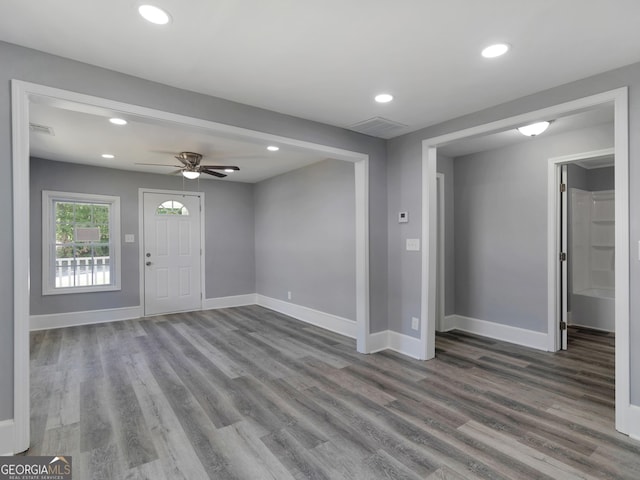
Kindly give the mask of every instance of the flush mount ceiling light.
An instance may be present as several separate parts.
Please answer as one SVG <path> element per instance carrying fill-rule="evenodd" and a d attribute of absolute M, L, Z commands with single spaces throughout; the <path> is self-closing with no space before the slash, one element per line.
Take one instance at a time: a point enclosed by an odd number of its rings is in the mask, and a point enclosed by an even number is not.
<path fill-rule="evenodd" d="M 119 125 L 126 125 L 127 123 L 127 121 L 121 118 L 119 118 L 113 117 L 115 118 L 110 118 L 110 120 L 109 120 L 112 124 Z"/>
<path fill-rule="evenodd" d="M 497 43 L 499 44 L 494 44 L 487 47 L 483 49 L 481 53 L 483 57 L 488 58 L 495 58 L 503 55 L 509 51 L 510 45 L 503 43 Z"/>
<path fill-rule="evenodd" d="M 374 98 L 377 103 L 388 103 L 392 101 L 394 97 L 391 94 L 383 93 L 375 96 Z"/>
<path fill-rule="evenodd" d="M 112 154 L 101 154 L 102 158 L 109 159 L 113 159 L 116 157 Z"/>
<path fill-rule="evenodd" d="M 267 147 L 267 151 L 268 150 L 272 152 L 278 151 L 280 147 L 271 145 Z"/>
<path fill-rule="evenodd" d="M 200 176 L 200 172 L 196 171 L 183 170 L 182 173 L 182 175 L 186 178 L 191 180 L 196 179 Z"/>
<path fill-rule="evenodd" d="M 547 130 L 551 122 L 549 121 L 542 121 L 544 122 L 539 122 L 532 124 L 520 127 L 517 130 L 522 134 L 526 136 L 535 136 L 540 134 Z"/>
<path fill-rule="evenodd" d="M 146 4 L 147 5 L 141 5 L 138 9 L 139 13 L 143 18 L 151 23 L 158 25 L 165 25 L 169 23 L 170 17 L 168 13 L 160 8 L 155 6 Z"/>

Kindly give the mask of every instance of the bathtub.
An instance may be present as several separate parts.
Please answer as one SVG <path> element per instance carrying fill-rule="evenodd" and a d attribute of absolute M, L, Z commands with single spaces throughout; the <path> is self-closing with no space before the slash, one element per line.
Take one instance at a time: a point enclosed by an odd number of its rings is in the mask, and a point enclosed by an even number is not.
<path fill-rule="evenodd" d="M 570 324 L 577 326 L 581 326 L 611 332 L 615 332 L 615 290 L 611 289 L 595 288 L 580 291 L 572 294 Z"/>

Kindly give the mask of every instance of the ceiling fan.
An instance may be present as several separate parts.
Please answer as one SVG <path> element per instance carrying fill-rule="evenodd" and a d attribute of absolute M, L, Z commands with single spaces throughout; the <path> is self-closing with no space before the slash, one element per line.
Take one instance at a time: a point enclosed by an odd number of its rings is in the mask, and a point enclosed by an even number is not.
<path fill-rule="evenodd" d="M 193 152 L 182 152 L 174 157 L 181 162 L 181 165 L 172 165 L 149 163 L 136 163 L 136 165 L 148 165 L 177 167 L 179 169 L 170 173 L 182 173 L 183 176 L 189 179 L 195 179 L 199 177 L 202 172 L 219 178 L 225 178 L 227 175 L 218 171 L 219 170 L 229 173 L 241 170 L 236 166 L 212 165 L 201 165 L 201 162 L 203 155 Z"/>

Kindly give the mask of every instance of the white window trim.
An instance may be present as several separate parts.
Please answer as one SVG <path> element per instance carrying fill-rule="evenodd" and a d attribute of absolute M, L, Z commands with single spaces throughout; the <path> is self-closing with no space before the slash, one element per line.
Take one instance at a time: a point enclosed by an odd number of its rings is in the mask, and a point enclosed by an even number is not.
<path fill-rule="evenodd" d="M 120 197 L 114 196 L 43 190 L 42 195 L 42 295 L 70 294 L 121 290 L 121 267 L 120 212 Z M 50 243 L 55 233 L 55 218 L 53 208 L 54 201 L 63 201 L 93 203 L 102 203 L 110 205 L 109 233 L 110 231 L 109 249 L 112 283 L 107 285 L 55 288 L 54 273 L 52 269 L 52 263 Z"/>

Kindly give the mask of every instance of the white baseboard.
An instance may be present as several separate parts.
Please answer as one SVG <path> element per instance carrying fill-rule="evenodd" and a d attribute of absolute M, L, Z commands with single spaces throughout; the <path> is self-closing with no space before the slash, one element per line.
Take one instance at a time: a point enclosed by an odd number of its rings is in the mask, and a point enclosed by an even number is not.
<path fill-rule="evenodd" d="M 348 319 L 302 306 L 258 294 L 256 294 L 256 303 L 261 306 L 285 314 L 302 321 L 346 336 L 352 338 L 356 338 L 356 322 Z"/>
<path fill-rule="evenodd" d="M 452 315 L 445 318 L 446 327 L 445 331 L 456 329 L 471 333 L 536 349 L 546 351 L 548 350 L 548 337 L 547 333 L 538 332 L 488 321 L 476 319 L 459 315 Z"/>
<path fill-rule="evenodd" d="M 420 339 L 389 330 L 378 332 L 369 336 L 369 353 L 374 353 L 386 350 L 392 350 L 416 359 L 421 359 L 421 354 L 422 348 Z"/>
<path fill-rule="evenodd" d="M 444 321 L 442 326 L 441 324 L 441 328 L 440 332 L 447 332 L 455 329 L 456 327 L 456 315 L 449 315 L 444 317 Z"/>
<path fill-rule="evenodd" d="M 0 456 L 10 456 L 14 455 L 14 434 L 15 428 L 14 419 L 9 419 L 11 420 L 0 421 Z"/>
<path fill-rule="evenodd" d="M 30 330 L 32 331 L 66 327 L 126 320 L 140 318 L 143 314 L 143 310 L 141 306 L 130 307 L 87 311 L 39 315 L 34 315 L 30 316 Z"/>
<path fill-rule="evenodd" d="M 420 339 L 393 331 L 388 331 L 389 343 L 389 349 L 416 359 L 422 359 L 421 356 L 422 344 Z"/>
<path fill-rule="evenodd" d="M 369 348 L 368 349 L 370 354 L 385 350 L 389 348 L 389 330 L 386 330 L 378 332 L 369 335 L 368 344 Z"/>
<path fill-rule="evenodd" d="M 213 298 L 205 299 L 203 302 L 203 310 L 237 307 L 257 304 L 256 293 L 252 294 L 248 294 Z"/>
<path fill-rule="evenodd" d="M 640 441 L 640 406 L 633 405 L 629 405 L 628 410 L 626 417 L 628 424 L 627 423 L 629 437 L 637 441 Z"/>

